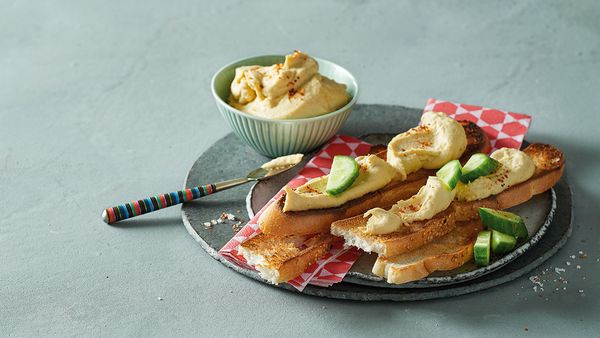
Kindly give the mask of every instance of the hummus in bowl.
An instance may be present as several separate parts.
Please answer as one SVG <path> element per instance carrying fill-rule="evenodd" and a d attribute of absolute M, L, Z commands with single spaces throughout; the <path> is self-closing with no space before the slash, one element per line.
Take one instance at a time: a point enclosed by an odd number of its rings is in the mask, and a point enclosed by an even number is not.
<path fill-rule="evenodd" d="M 241 111 L 260 117 L 279 120 L 304 118 L 317 116 L 329 113 L 342 107 L 350 101 L 350 96 L 346 91 L 346 85 L 329 78 L 319 73 L 319 64 L 315 59 L 301 52 L 295 51 L 295 53 L 285 56 L 285 62 L 267 66 L 254 65 L 238 67 L 235 71 L 235 77 L 231 84 L 231 94 L 229 98 L 229 104 Z"/>
<path fill-rule="evenodd" d="M 212 80 L 212 92 L 219 111 L 236 135 L 245 143 L 261 154 L 270 157 L 276 157 L 296 153 L 306 153 L 318 147 L 334 136 L 349 116 L 358 96 L 358 85 L 353 75 L 342 67 L 332 62 L 314 57 L 303 60 L 305 54 L 297 52 L 295 58 L 293 53 L 286 65 L 286 55 L 268 55 L 249 58 L 234 62 L 217 71 Z M 276 81 L 268 82 L 267 75 L 295 75 L 296 82 L 288 86 L 289 81 L 282 83 Z M 306 101 L 307 91 L 311 92 L 310 99 Z M 276 68 L 283 68 L 278 73 Z"/>

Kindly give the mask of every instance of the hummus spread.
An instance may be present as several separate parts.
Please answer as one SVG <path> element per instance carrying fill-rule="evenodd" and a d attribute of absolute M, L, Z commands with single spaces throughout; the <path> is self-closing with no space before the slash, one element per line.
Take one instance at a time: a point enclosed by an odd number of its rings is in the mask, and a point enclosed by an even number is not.
<path fill-rule="evenodd" d="M 337 207 L 349 201 L 360 197 L 370 192 L 380 189 L 389 183 L 395 176 L 395 170 L 384 160 L 374 155 L 369 155 L 355 158 L 359 165 L 359 175 L 351 186 L 340 194 L 336 196 L 330 195 L 325 192 L 326 190 L 328 175 L 322 176 L 311 180 L 294 190 L 288 186 L 285 187 L 286 195 L 285 203 L 283 208 L 284 212 Z"/>
<path fill-rule="evenodd" d="M 298 164 L 302 159 L 304 155 L 302 154 L 294 154 L 278 157 L 262 165 L 261 168 L 268 171 L 272 171 L 277 170 L 281 168 L 290 166 Z"/>
<path fill-rule="evenodd" d="M 305 118 L 321 115 L 332 112 L 342 107 L 349 102 L 350 98 L 346 91 L 346 86 L 319 74 L 318 64 L 316 60 L 301 52 L 296 51 L 292 54 L 286 56 L 284 63 L 270 66 L 250 66 L 238 67 L 235 72 L 235 77 L 231 85 L 231 94 L 229 100 L 229 104 L 237 109 L 259 117 L 279 120 Z"/>
<path fill-rule="evenodd" d="M 398 230 L 403 226 L 418 221 L 430 219 L 440 212 L 446 210 L 454 199 L 457 190 L 448 191 L 437 177 L 428 177 L 426 185 L 421 188 L 418 193 L 406 200 L 402 200 L 398 202 L 388 211 L 380 208 L 375 208 L 368 211 L 363 215 L 368 218 L 364 232 L 376 235 L 387 234 Z"/>
<path fill-rule="evenodd" d="M 283 211 L 297 211 L 337 207 L 347 202 L 361 197 L 371 192 L 381 189 L 393 180 L 405 180 L 408 174 L 412 173 L 422 168 L 437 169 L 449 161 L 460 158 L 466 147 L 466 136 L 463 128 L 458 122 L 442 113 L 425 112 L 422 117 L 420 126 L 411 129 L 394 137 L 388 146 L 386 161 L 374 155 L 356 158 L 361 168 L 359 176 L 350 188 L 336 196 L 329 195 L 325 191 L 328 175 L 313 179 L 295 189 L 286 186 L 286 197 Z"/>
<path fill-rule="evenodd" d="M 398 172 L 400 179 L 404 180 L 410 174 L 422 168 L 429 169 L 437 169 L 451 160 L 458 159 L 466 149 L 467 141 L 464 129 L 458 122 L 442 113 L 427 112 L 422 115 L 420 126 L 413 128 L 407 132 L 398 135 L 392 139 L 388 146 L 387 155 L 387 160 Z"/>
<path fill-rule="evenodd" d="M 455 197 L 460 201 L 471 201 L 483 199 L 492 195 L 496 195 L 512 186 L 525 181 L 532 177 L 535 171 L 535 165 L 532 159 L 526 154 L 519 150 L 511 148 L 502 148 L 493 152 L 490 156 L 500 163 L 500 167 L 493 173 L 486 176 L 482 176 L 467 184 L 459 182 L 456 188 L 457 192 Z"/>

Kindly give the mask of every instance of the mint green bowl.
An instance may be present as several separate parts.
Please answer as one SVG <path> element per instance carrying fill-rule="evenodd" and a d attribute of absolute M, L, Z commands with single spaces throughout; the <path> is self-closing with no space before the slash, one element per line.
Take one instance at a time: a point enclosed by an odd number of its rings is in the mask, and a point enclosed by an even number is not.
<path fill-rule="evenodd" d="M 284 120 L 272 120 L 253 116 L 234 108 L 227 103 L 230 92 L 230 87 L 235 75 L 235 69 L 240 66 L 255 65 L 267 66 L 283 62 L 285 55 L 266 55 L 243 59 L 224 66 L 213 76 L 211 87 L 219 111 L 238 137 L 260 154 L 270 157 L 276 157 L 296 153 L 306 153 L 318 147 L 335 135 L 350 114 L 351 110 L 357 99 L 358 91 L 358 85 L 353 75 L 341 66 L 326 60 L 315 58 L 319 65 L 319 73 L 347 86 L 347 92 L 352 98 L 346 105 L 336 111 L 319 116 L 308 118 Z"/>

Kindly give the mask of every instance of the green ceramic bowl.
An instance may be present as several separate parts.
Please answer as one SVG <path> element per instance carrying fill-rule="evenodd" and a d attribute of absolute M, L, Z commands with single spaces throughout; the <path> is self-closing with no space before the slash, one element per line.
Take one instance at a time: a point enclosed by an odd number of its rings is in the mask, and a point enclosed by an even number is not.
<path fill-rule="evenodd" d="M 356 103 L 358 92 L 358 86 L 354 77 L 349 71 L 334 63 L 323 59 L 315 58 L 319 64 L 319 73 L 347 86 L 347 91 L 351 97 L 350 102 L 336 111 L 316 117 L 286 120 L 272 120 L 253 116 L 234 108 L 227 103 L 230 92 L 230 85 L 234 78 L 236 67 L 251 65 L 269 66 L 278 63 L 284 62 L 285 55 L 266 55 L 243 59 L 222 67 L 212 78 L 212 91 L 219 111 L 238 137 L 262 155 L 270 157 L 276 157 L 296 153 L 306 153 L 321 145 L 334 135 L 350 115 L 352 106 Z"/>

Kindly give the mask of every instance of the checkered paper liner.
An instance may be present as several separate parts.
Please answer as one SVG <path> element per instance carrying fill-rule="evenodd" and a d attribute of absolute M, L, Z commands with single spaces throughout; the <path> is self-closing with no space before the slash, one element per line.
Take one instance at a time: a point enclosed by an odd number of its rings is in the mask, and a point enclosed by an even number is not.
<path fill-rule="evenodd" d="M 424 111 L 442 112 L 451 117 L 457 120 L 468 120 L 475 123 L 489 136 L 491 145 L 492 151 L 503 147 L 519 149 L 523 141 L 531 122 L 531 117 L 523 114 L 478 106 L 457 103 L 430 98 L 427 102 Z"/>
<path fill-rule="evenodd" d="M 433 99 L 429 99 L 424 111 L 433 111 L 442 112 L 458 120 L 468 120 L 477 124 L 488 134 L 493 149 L 501 147 L 508 147 L 519 148 L 531 121 L 531 116 L 476 106 L 459 104 Z M 288 282 L 301 292 L 309 284 L 324 287 L 340 282 L 363 252 L 353 247 L 344 248 L 342 239 L 335 240 L 330 251 L 299 276 Z M 356 138 L 342 135 L 336 135 L 326 143 L 323 147 L 288 184 L 291 188 L 296 188 L 309 180 L 329 173 L 334 155 L 362 156 L 369 152 L 371 145 Z M 253 269 L 237 251 L 239 244 L 255 236 L 261 232 L 257 222 L 263 211 L 283 194 L 283 188 L 219 251 L 221 255 L 236 265 L 248 269 Z"/>

